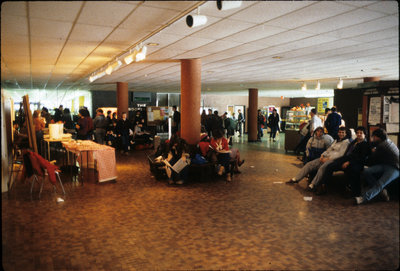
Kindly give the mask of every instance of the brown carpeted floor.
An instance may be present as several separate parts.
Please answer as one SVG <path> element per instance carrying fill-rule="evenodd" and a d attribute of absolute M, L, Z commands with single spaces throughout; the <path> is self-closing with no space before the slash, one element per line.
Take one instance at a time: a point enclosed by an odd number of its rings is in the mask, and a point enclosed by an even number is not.
<path fill-rule="evenodd" d="M 196 269 L 321 270 L 395 270 L 399 264 L 399 201 L 382 202 L 378 199 L 366 205 L 355 206 L 351 198 L 347 198 L 340 184 L 340 176 L 335 176 L 333 180 L 339 183 L 330 186 L 328 195 L 317 196 L 305 191 L 306 181 L 294 186 L 283 184 L 298 171 L 299 162 L 294 155 L 284 153 L 282 141 L 274 143 L 235 143 L 246 162 L 241 168 L 243 174 L 235 175 L 233 183 L 227 183 L 222 179 L 197 181 L 181 186 L 169 186 L 165 180 L 158 181 L 151 175 L 144 151 L 133 151 L 130 156 L 117 155 L 118 182 L 96 184 L 89 176 L 83 185 L 69 181 L 65 173 L 63 177 L 67 193 L 62 204 L 55 201 L 59 195 L 54 194 L 50 185 L 46 183 L 41 199 L 37 200 L 37 193 L 31 202 L 29 194 L 29 183 L 18 182 L 9 193 L 2 193 L 2 258 L 4 270 L 188 270 Z M 312 196 L 312 201 L 304 201 L 303 196 Z"/>

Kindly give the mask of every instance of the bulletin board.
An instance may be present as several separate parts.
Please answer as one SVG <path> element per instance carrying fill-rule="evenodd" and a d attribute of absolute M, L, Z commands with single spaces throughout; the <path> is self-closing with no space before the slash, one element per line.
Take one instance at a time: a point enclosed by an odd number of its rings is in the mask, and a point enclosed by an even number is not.
<path fill-rule="evenodd" d="M 169 110 L 168 107 L 146 106 L 147 120 L 147 125 L 150 126 L 155 126 L 163 124 L 168 118 L 168 114 Z"/>

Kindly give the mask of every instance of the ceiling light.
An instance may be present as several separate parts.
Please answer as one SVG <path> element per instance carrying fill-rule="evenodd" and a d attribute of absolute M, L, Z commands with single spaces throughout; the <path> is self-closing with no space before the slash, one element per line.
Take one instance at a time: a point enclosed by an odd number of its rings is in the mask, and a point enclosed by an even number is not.
<path fill-rule="evenodd" d="M 337 85 L 337 89 L 342 89 L 343 87 L 343 81 L 340 77 L 338 84 Z"/>
<path fill-rule="evenodd" d="M 159 43 L 149 42 L 151 43 L 147 43 L 148 46 L 159 46 Z"/>
<path fill-rule="evenodd" d="M 189 27 L 195 27 L 203 25 L 207 23 L 207 17 L 203 15 L 188 15 L 186 18 L 186 22 Z"/>
<path fill-rule="evenodd" d="M 275 56 L 271 58 L 275 59 L 281 59 L 283 57 L 279 56 Z"/>
<path fill-rule="evenodd" d="M 136 55 L 136 62 L 138 62 L 144 60 L 146 58 L 147 48 L 146 46 L 143 46 Z"/>
<path fill-rule="evenodd" d="M 110 75 L 113 71 L 117 70 L 122 64 L 123 63 L 119 60 L 116 61 L 112 64 L 109 65 L 106 70 L 105 69 L 106 74 Z"/>
<path fill-rule="evenodd" d="M 315 88 L 316 90 L 320 90 L 320 83 L 318 80 Z"/>
<path fill-rule="evenodd" d="M 307 87 L 305 82 L 303 82 L 301 88 L 302 91 L 306 91 L 307 89 Z"/>
<path fill-rule="evenodd" d="M 105 71 L 101 71 L 103 72 L 98 72 L 98 73 L 93 75 L 89 77 L 89 81 L 92 82 L 102 77 L 106 74 Z"/>
<path fill-rule="evenodd" d="M 220 10 L 227 10 L 237 8 L 241 7 L 242 1 L 229 1 L 217 0 L 217 8 Z"/>
<path fill-rule="evenodd" d="M 137 53 L 137 50 L 134 50 L 134 52 L 129 54 L 129 55 L 124 58 L 125 63 L 128 65 L 134 61 L 132 60 L 134 60 Z"/>

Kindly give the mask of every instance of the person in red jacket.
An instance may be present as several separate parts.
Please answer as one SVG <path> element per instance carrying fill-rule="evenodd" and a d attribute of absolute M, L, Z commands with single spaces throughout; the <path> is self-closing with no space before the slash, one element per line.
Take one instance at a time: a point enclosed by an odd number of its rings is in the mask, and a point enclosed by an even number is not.
<path fill-rule="evenodd" d="M 230 155 L 231 151 L 229 149 L 228 140 L 225 138 L 222 130 L 218 129 L 213 132 L 213 136 L 211 140 L 211 147 L 217 152 L 217 156 L 218 162 L 221 166 L 219 170 L 218 175 L 222 175 L 224 171 L 224 169 L 227 174 L 226 179 L 227 181 L 231 181 L 230 169 Z"/>

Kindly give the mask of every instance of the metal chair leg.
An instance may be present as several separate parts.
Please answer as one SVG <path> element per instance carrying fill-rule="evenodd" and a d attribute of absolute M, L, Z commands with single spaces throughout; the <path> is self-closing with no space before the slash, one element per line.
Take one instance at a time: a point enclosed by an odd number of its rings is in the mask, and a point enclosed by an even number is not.
<path fill-rule="evenodd" d="M 43 188 L 44 182 L 45 177 L 43 175 L 41 185 L 39 193 L 39 199 L 40 199 Z"/>
<path fill-rule="evenodd" d="M 58 172 L 56 172 L 57 177 L 59 181 L 64 195 L 66 194 L 61 180 L 60 176 Z"/>
<path fill-rule="evenodd" d="M 36 179 L 37 181 L 38 179 L 36 175 L 33 175 L 33 178 L 30 192 L 31 196 L 31 200 L 32 199 L 33 191 L 33 187 Z"/>

